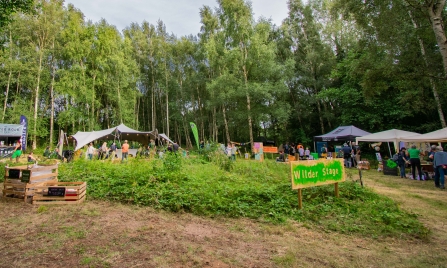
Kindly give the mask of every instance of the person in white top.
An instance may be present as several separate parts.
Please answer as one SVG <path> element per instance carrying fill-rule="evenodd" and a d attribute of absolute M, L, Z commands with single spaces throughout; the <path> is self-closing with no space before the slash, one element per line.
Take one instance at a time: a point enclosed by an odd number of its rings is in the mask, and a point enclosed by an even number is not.
<path fill-rule="evenodd" d="M 87 153 L 88 159 L 92 160 L 93 155 L 95 151 L 95 148 L 94 148 L 92 143 L 90 143 L 88 148 L 87 149 Z"/>
<path fill-rule="evenodd" d="M 306 159 L 309 159 L 310 153 L 310 151 L 308 147 L 306 147 L 306 149 L 304 153 Z"/>

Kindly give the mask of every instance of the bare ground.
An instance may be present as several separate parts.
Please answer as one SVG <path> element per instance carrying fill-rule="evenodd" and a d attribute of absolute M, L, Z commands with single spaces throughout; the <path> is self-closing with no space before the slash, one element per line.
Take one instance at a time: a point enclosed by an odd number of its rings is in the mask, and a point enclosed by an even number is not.
<path fill-rule="evenodd" d="M 347 235 L 323 232 L 318 228 L 293 222 L 280 225 L 267 224 L 247 219 L 205 218 L 183 213 L 175 214 L 139 207 L 106 202 L 88 201 L 81 205 L 59 206 L 35 206 L 0 200 L 0 267 L 206 267 L 447 267 L 447 238 L 446 231 L 447 209 L 447 192 L 434 188 L 432 181 L 414 181 L 380 175 L 372 170 L 364 173 L 364 182 L 366 186 L 374 188 L 378 193 L 388 196 L 397 201 L 403 209 L 418 214 L 420 219 L 432 232 L 428 240 L 390 238 L 382 239 L 365 238 L 359 235 Z M 353 173 L 352 178 L 357 179 L 357 174 Z"/>

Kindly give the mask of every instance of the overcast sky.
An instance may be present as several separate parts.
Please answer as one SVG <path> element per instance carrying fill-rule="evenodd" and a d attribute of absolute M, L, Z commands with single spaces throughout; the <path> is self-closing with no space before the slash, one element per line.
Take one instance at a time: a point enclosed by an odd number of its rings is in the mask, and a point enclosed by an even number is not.
<path fill-rule="evenodd" d="M 83 12 L 87 20 L 91 20 L 96 22 L 103 18 L 110 24 L 116 26 L 120 32 L 132 22 L 142 23 L 145 20 L 154 25 L 159 18 L 165 23 L 167 32 L 182 36 L 191 34 L 196 35 L 200 30 L 200 22 L 199 9 L 205 5 L 215 8 L 217 4 L 216 0 L 66 0 L 66 4 L 71 3 Z M 287 15 L 287 0 L 251 0 L 254 16 L 256 20 L 261 16 L 272 19 L 274 24 L 280 25 L 282 21 Z"/>

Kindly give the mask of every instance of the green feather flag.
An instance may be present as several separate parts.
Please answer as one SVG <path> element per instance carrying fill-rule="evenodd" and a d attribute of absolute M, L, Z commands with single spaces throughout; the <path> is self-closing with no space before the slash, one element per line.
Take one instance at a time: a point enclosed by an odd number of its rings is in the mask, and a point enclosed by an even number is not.
<path fill-rule="evenodd" d="M 198 149 L 199 149 L 199 143 L 198 130 L 196 124 L 192 122 L 190 122 L 190 125 L 195 138 Z"/>

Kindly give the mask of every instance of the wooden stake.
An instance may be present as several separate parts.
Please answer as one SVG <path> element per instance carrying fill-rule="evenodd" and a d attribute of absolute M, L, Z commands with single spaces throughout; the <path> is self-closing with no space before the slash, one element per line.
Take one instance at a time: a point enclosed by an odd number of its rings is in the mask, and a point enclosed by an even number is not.
<path fill-rule="evenodd" d="M 298 189 L 298 197 L 299 205 L 299 209 L 302 209 L 302 189 Z"/>
<path fill-rule="evenodd" d="M 339 192 L 338 183 L 335 183 L 335 195 L 338 199 L 339 195 Z"/>

